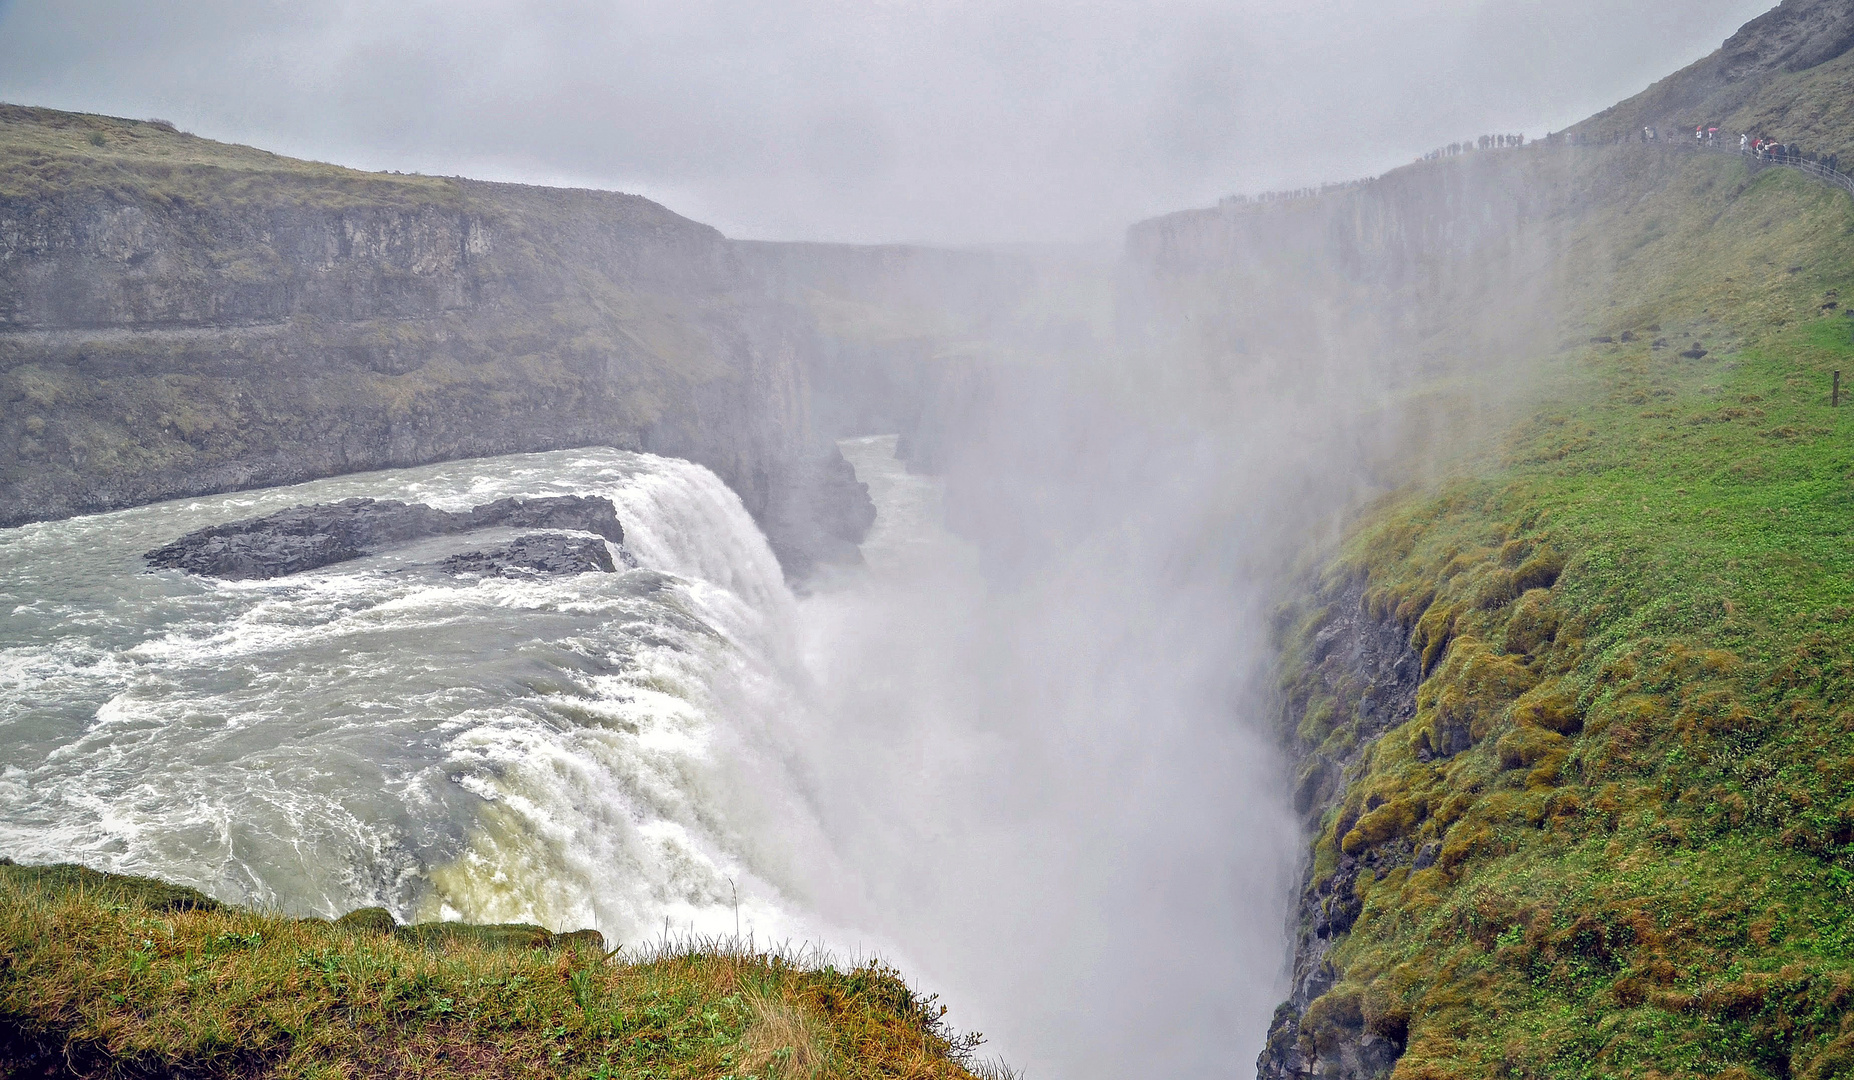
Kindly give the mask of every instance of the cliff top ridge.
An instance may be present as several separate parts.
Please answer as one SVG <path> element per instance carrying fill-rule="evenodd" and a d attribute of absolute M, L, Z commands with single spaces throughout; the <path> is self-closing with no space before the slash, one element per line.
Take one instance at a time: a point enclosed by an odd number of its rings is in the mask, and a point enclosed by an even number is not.
<path fill-rule="evenodd" d="M 1649 88 L 1575 125 L 1571 131 L 1597 138 L 1631 135 L 1648 125 L 1662 129 L 1665 136 L 1700 125 L 1717 126 L 1734 138 L 1741 132 L 1802 144 L 1814 151 L 1842 153 L 1854 147 L 1854 3 L 1849 0 L 1788 0 L 1744 25 L 1711 54 L 1653 84 Z"/>
<path fill-rule="evenodd" d="M 720 233 L 639 195 L 606 190 L 558 188 L 419 174 L 370 171 L 286 156 L 254 147 L 222 142 L 185 132 L 164 119 L 138 120 L 0 102 L 0 200 L 50 200 L 75 193 L 112 195 L 120 201 L 178 199 L 199 206 L 294 203 L 337 209 L 358 205 L 379 206 L 461 208 L 476 195 L 491 194 L 497 201 L 569 209 L 592 202 L 604 215 L 619 214 L 631 224 L 687 228 L 716 236 Z"/>

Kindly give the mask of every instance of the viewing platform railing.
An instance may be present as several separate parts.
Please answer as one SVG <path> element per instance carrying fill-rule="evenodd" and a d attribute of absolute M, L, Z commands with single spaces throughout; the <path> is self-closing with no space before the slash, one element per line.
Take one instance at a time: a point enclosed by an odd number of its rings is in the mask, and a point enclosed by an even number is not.
<path fill-rule="evenodd" d="M 1795 169 L 1822 181 L 1834 184 L 1854 195 L 1854 177 L 1831 168 L 1819 161 L 1792 155 L 1761 154 L 1751 148 L 1743 148 L 1720 141 L 1716 141 L 1701 148 L 1737 154 L 1753 163 L 1755 167 L 1775 166 Z"/>

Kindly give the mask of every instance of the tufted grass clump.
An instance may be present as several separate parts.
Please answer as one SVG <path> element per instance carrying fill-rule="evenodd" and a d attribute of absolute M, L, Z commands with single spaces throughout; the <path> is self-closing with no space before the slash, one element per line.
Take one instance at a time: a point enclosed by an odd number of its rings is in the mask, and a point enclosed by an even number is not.
<path fill-rule="evenodd" d="M 449 1077 L 931 1077 L 960 1080 L 999 1069 L 974 1061 L 977 1035 L 954 1035 L 941 1021 L 944 1010 L 878 962 L 840 969 L 825 958 L 750 949 L 737 942 L 691 940 L 608 954 L 590 934 L 554 935 L 530 926 L 414 933 L 370 915 L 334 922 L 283 917 L 221 905 L 192 890 L 76 868 L 0 865 L 0 1074 L 316 1078 L 392 1076 Z"/>

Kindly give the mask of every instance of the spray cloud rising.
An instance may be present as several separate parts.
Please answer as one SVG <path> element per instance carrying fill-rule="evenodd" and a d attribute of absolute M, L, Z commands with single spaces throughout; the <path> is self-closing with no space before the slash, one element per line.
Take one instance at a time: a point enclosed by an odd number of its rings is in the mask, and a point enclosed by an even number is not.
<path fill-rule="evenodd" d="M 787 280 L 860 311 L 886 312 L 926 347 L 905 403 L 861 398 L 816 369 L 813 390 L 881 511 L 861 569 L 826 574 L 793 596 L 737 499 L 695 466 L 612 450 L 460 465 L 26 528 L 5 541 L 16 616 L 3 643 L 11 748 L 43 765 L 8 768 L 0 841 L 27 858 L 66 853 L 311 912 L 384 901 L 402 914 L 592 924 L 621 940 L 670 924 L 883 949 L 1038 1076 L 1217 1076 L 1246 1069 L 1281 993 L 1300 838 L 1270 724 L 1271 613 L 1361 499 L 1431 466 L 1457 428 L 1503 399 L 1477 383 L 1430 394 L 1470 356 L 1517 355 L 1552 309 L 1549 285 L 1530 272 L 1551 244 L 1525 230 L 1524 187 L 1491 162 L 1434 204 L 1390 181 L 1313 205 L 1237 205 L 1146 223 L 1119 246 L 899 254 L 861 281 L 786 265 Z M 683 45 L 625 84 L 592 79 L 598 48 L 646 20 L 587 10 L 563 21 L 487 3 L 447 17 L 396 66 L 368 60 L 406 44 L 407 26 L 334 8 L 187 24 L 182 58 L 233 37 L 231 71 L 278 70 L 297 101 L 230 116 L 210 72 L 178 71 L 184 100 L 151 94 L 153 59 L 118 66 L 123 41 L 77 39 L 46 7 L 20 2 L 6 14 L 0 97 L 82 90 L 78 104 L 279 131 L 383 165 L 639 183 L 751 235 L 1021 239 L 1097 235 L 1108 223 L 1217 196 L 1270 145 L 1261 183 L 1314 179 L 1294 170 L 1347 168 L 1448 138 L 1370 111 L 1339 123 L 1271 105 L 1266 80 L 1310 63 L 1308 40 L 1374 57 L 1452 12 L 1438 3 L 1334 43 L 1282 11 L 1219 12 L 1180 4 L 1172 28 L 1117 21 L 1047 43 L 1041 9 L 892 17 L 844 40 L 818 29 L 842 11 L 814 6 L 771 28 L 723 4 L 661 21 Z M 134 554 L 196 525 L 311 499 L 396 493 L 450 506 L 551 491 L 604 493 L 619 503 L 639 567 L 607 583 L 457 586 L 387 560 L 275 586 L 152 583 L 135 574 Z M 823 72 L 866 76 L 898 58 L 985 86 L 984 122 L 928 137 L 974 98 L 881 82 L 866 103 Z M 436 86 L 439 48 L 472 57 L 493 36 L 502 48 L 461 111 Z M 317 699 L 315 673 L 338 661 L 378 685 Z M 1477 14 L 1484 56 L 1526 19 L 1492 7 Z M 888 364 L 893 356 L 846 332 L 834 364 Z M 1107 149 L 1052 116 L 1107 116 Z M 305 56 L 339 56 L 340 86 L 316 84 Z M 1158 36 L 1113 79 L 1120 40 Z M 692 87 L 671 70 L 675 56 L 706 56 Z M 745 39 L 785 43 L 756 73 Z M 1657 28 L 1646 4 L 1606 25 Z M 511 134 L 518 126 L 567 149 L 553 156 Z M 1054 133 L 1025 141 L 1013 111 Z M 1393 64 L 1377 71 L 1397 86 L 1421 81 Z M 100 26 L 121 14 L 99 2 L 83 8 Z M 53 565 L 78 540 L 91 560 Z M 96 73 L 132 70 L 134 89 Z"/>

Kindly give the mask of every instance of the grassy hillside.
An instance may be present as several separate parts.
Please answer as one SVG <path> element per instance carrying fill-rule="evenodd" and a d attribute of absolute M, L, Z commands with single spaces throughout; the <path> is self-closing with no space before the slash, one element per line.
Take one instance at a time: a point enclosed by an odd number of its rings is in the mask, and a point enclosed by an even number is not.
<path fill-rule="evenodd" d="M 946 1078 L 1003 1075 L 971 1061 L 976 1036 L 956 1036 L 939 1021 L 943 1010 L 877 963 L 843 969 L 750 950 L 673 946 L 609 954 L 586 934 L 557 936 L 534 927 L 471 927 L 447 923 L 395 928 L 377 908 L 331 922 L 291 919 L 225 907 L 192 890 L 69 867 L 26 867 L 0 863 L 0 1076 L 71 1075 L 333 1077 L 746 1077 Z"/>
<path fill-rule="evenodd" d="M 461 191 L 453 179 L 368 172 L 288 158 L 255 148 L 216 142 L 176 130 L 171 124 L 0 104 L 0 198 L 44 199 L 78 189 L 116 190 L 126 198 L 152 193 L 165 198 L 203 203 L 274 201 L 282 187 L 309 203 L 337 207 L 347 200 L 370 206 L 385 200 L 404 206 L 461 205 Z"/>
<path fill-rule="evenodd" d="M 1521 420 L 1446 477 L 1388 498 L 1365 515 L 1307 605 L 1285 613 L 1287 735 L 1311 757 L 1359 762 L 1318 826 L 1310 891 L 1359 910 L 1329 955 L 1341 980 L 1305 1012 L 1299 1039 L 1311 1051 L 1371 1033 L 1404 1045 L 1397 1077 L 1854 1076 L 1854 512 L 1854 408 L 1829 409 L 1831 372 L 1854 383 L 1854 346 L 1839 296 L 1854 298 L 1854 200 L 1781 169 L 1753 175 L 1735 160 L 1622 148 L 1583 153 L 1591 205 L 1572 229 L 1561 271 L 1571 336 L 1586 341 L 1549 359 Z M 1366 686 L 1323 648 L 1321 634 L 1362 586 L 1365 614 L 1405 632 L 1422 668 L 1414 718 L 1360 747 Z"/>
<path fill-rule="evenodd" d="M 1835 154 L 1854 161 L 1854 11 L 1842 0 L 1786 0 L 1740 29 L 1714 53 L 1571 129 L 1595 138 L 1635 137 L 1645 125 L 1660 128 L 1664 137 L 1691 137 L 1696 125 L 1718 126 L 1733 146 L 1741 132 L 1796 144 L 1811 154 Z"/>

